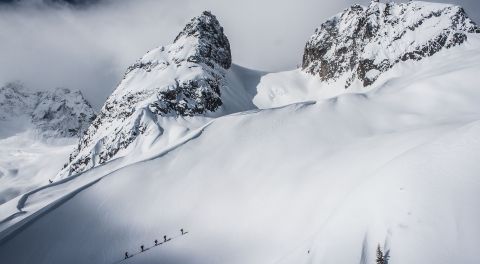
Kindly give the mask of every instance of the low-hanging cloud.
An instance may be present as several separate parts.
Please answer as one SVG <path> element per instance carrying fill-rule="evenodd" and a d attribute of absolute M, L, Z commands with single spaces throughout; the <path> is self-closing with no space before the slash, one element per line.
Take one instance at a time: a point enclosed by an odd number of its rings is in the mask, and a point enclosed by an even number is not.
<path fill-rule="evenodd" d="M 295 68 L 300 63 L 305 42 L 322 21 L 354 3 L 368 4 L 369 0 L 354 1 L 350 0 L 298 0 L 294 1 L 272 0 L 249 0 L 237 1 L 215 0 L 113 0 L 93 1 L 97 4 L 79 8 L 60 5 L 46 5 L 40 0 L 23 0 L 27 2 L 17 7 L 0 7 L 0 83 L 15 80 L 20 80 L 33 89 L 50 89 L 61 86 L 82 90 L 95 107 L 99 107 L 119 82 L 125 69 L 147 51 L 157 46 L 170 44 L 176 35 L 191 18 L 205 10 L 211 10 L 220 20 L 231 43 L 234 62 L 247 67 L 271 71 L 277 71 Z M 456 3 L 464 5 L 469 14 L 475 19 L 479 17 L 480 3 L 475 0 L 455 0 Z"/>

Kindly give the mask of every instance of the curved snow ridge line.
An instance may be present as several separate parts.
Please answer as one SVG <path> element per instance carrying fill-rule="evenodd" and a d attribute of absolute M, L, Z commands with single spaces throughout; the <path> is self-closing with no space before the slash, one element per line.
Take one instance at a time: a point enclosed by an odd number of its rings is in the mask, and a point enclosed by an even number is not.
<path fill-rule="evenodd" d="M 93 185 L 102 179 L 122 169 L 136 164 L 141 162 L 148 161 L 164 156 L 170 152 L 194 139 L 198 138 L 209 125 L 216 120 L 212 120 L 200 128 L 190 133 L 190 135 L 185 138 L 180 142 L 163 151 L 159 154 L 116 168 L 100 177 L 95 179 L 76 189 L 70 193 L 55 200 L 38 211 L 27 216 L 25 218 L 2 231 L 0 231 L 0 244 L 4 243 L 6 236 L 18 229 L 22 226 L 42 215 L 43 214 L 36 214 L 41 211 L 47 213 L 44 209 L 48 207 L 52 204 L 56 204 L 55 208 L 68 200 L 78 193 Z M 23 211 L 27 201 L 34 194 L 52 187 L 58 186 L 76 179 L 80 176 L 89 171 L 85 171 L 52 184 L 47 185 L 31 191 L 21 196 L 17 204 L 17 212 L 11 215 L 0 222 L 0 224 L 4 224 L 20 216 L 28 214 L 28 211 Z M 120 157 L 94 168 L 100 168 L 112 163 L 112 162 L 121 160 L 124 157 Z M 13 228 L 10 232 L 9 230 Z"/>
<path fill-rule="evenodd" d="M 75 196 L 82 191 L 88 188 L 103 179 L 103 177 L 101 177 L 73 191 L 49 204 L 30 215 L 29 215 L 20 221 L 16 223 L 0 233 L 0 245 L 4 244 L 19 233 L 24 229 L 30 225 L 34 220 L 40 217 L 57 208 L 65 202 L 69 200 Z M 26 211 L 21 211 L 17 213 L 10 216 L 11 220 L 20 215 L 28 214 Z M 105 177 L 108 175 L 103 176 Z"/>
<path fill-rule="evenodd" d="M 102 176 L 91 181 L 69 193 L 55 200 L 45 207 L 34 213 L 28 216 L 24 219 L 17 223 L 7 228 L 0 233 L 0 244 L 4 242 L 4 232 L 11 233 L 7 231 L 20 223 L 25 224 L 25 221 L 37 219 L 37 212 L 43 211 L 47 208 L 52 204 L 59 203 L 60 204 L 70 199 L 76 194 L 89 187 L 96 183 L 102 179 L 112 174 L 117 171 L 127 167 L 138 163 L 155 159 L 163 156 L 194 139 L 198 138 L 203 132 L 205 128 L 209 126 L 214 120 L 212 120 L 200 128 L 195 131 L 191 133 L 191 135 L 180 142 L 169 148 L 159 154 L 122 166 L 113 170 Z M 19 211 L 11 215 L 0 222 L 1 225 L 12 220 L 19 216 L 23 215 L 28 214 L 28 211 L 23 211 L 23 207 L 24 208 L 28 199 L 34 194 L 52 187 L 58 186 L 76 179 L 85 173 L 85 172 L 61 180 L 58 182 L 47 185 L 31 191 L 21 196 L 17 204 L 17 210 Z M 121 159 L 122 158 L 118 158 L 102 165 L 103 166 L 107 165 L 114 161 Z M 20 228 L 18 227 L 13 229 Z M 74 195 L 70 195 L 74 193 Z"/>
<path fill-rule="evenodd" d="M 178 143 L 160 153 L 125 165 L 112 170 L 102 176 L 91 181 L 51 202 L 37 211 L 29 215 L 28 212 L 23 210 L 29 198 L 34 194 L 52 187 L 58 186 L 76 179 L 90 170 L 83 172 L 49 185 L 38 188 L 22 195 L 17 204 L 17 212 L 11 215 L 0 222 L 0 224 L 4 224 L 21 216 L 25 216 L 25 218 L 1 231 L 0 232 L 0 245 L 16 235 L 21 230 L 33 221 L 54 209 L 69 200 L 82 191 L 92 186 L 104 178 L 122 169 L 136 164 L 153 160 L 164 156 L 176 149 L 197 138 L 202 135 L 206 128 L 216 121 L 222 118 L 232 116 L 239 116 L 253 114 L 261 112 L 280 109 L 293 107 L 297 110 L 316 104 L 316 101 L 305 101 L 307 102 L 295 103 L 279 107 L 267 109 L 258 109 L 235 113 L 217 118 L 210 121 L 201 127 L 191 133 Z M 112 162 L 121 160 L 124 157 L 120 157 L 95 168 L 100 168 L 112 163 Z"/>
<path fill-rule="evenodd" d="M 17 212 L 13 214 L 1 221 L 0 220 L 0 225 L 6 223 L 20 215 L 22 215 L 28 212 L 22 211 L 19 212 Z M 1 241 L 1 237 L 0 239 Z"/>
<path fill-rule="evenodd" d="M 296 111 L 312 105 L 316 105 L 317 101 L 306 101 L 304 102 L 294 103 L 287 105 L 273 108 L 263 109 L 256 109 L 234 113 L 216 118 L 208 122 L 204 125 L 196 130 L 190 133 L 191 135 L 186 137 L 181 141 L 173 146 L 158 154 L 147 157 L 141 160 L 135 161 L 112 171 L 110 174 L 119 170 L 136 164 L 153 160 L 162 157 L 166 155 L 170 152 L 184 145 L 190 141 L 195 139 L 202 135 L 202 134 L 206 129 L 208 127 L 215 122 L 224 118 L 238 116 L 243 116 L 260 113 L 261 112 L 276 110 L 281 109 L 294 107 Z"/>

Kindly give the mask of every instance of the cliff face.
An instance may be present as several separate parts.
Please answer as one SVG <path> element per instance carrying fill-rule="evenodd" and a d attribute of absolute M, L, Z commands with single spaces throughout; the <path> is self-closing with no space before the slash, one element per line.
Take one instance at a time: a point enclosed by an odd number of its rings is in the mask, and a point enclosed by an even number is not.
<path fill-rule="evenodd" d="M 303 71 L 319 77 L 323 81 L 336 81 L 340 79 L 344 80 L 346 89 L 354 82 L 358 80 L 364 86 L 368 86 L 375 82 L 380 75 L 401 61 L 418 60 L 432 55 L 442 50 L 464 43 L 468 38 L 468 33 L 480 33 L 480 30 L 460 6 L 413 1 L 399 4 L 391 2 L 385 4 L 373 0 L 367 8 L 356 4 L 328 20 L 317 29 L 306 45 L 304 54 L 302 67 Z"/>

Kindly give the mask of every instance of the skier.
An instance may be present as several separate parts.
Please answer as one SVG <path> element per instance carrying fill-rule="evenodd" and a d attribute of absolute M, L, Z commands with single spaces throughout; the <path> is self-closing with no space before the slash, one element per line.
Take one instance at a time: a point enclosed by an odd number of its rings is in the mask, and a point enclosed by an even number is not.
<path fill-rule="evenodd" d="M 184 235 L 185 234 L 183 228 L 180 230 L 182 235 Z"/>
<path fill-rule="evenodd" d="M 128 259 L 129 257 L 128 252 L 125 252 L 125 259 Z"/>
<path fill-rule="evenodd" d="M 164 235 L 164 242 L 167 242 L 167 237 L 168 236 Z"/>
<path fill-rule="evenodd" d="M 141 245 L 141 252 L 144 252 L 144 245 Z"/>
<path fill-rule="evenodd" d="M 49 178 L 49 183 L 52 184 L 54 182 L 50 179 Z"/>
<path fill-rule="evenodd" d="M 154 242 L 155 244 L 156 247 L 158 244 L 158 240 L 156 238 Z"/>

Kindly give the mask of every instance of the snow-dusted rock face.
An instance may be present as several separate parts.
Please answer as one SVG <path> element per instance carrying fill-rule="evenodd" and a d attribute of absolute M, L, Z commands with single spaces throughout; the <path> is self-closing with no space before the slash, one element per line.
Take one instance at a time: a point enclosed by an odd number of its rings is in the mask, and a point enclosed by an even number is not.
<path fill-rule="evenodd" d="M 15 119 L 23 118 L 27 119 L 33 124 L 33 128 L 45 136 L 62 137 L 73 137 L 80 136 L 88 127 L 90 123 L 95 117 L 94 111 L 90 104 L 87 102 L 80 91 L 71 91 L 65 88 L 58 88 L 52 91 L 45 91 L 33 92 L 28 90 L 18 83 L 9 83 L 0 88 L 0 121 L 15 121 Z"/>
<path fill-rule="evenodd" d="M 449 48 L 464 43 L 468 37 L 467 33 L 480 33 L 480 28 L 470 19 L 462 8 L 458 6 L 417 1 L 398 4 L 392 2 L 384 3 L 377 1 L 372 1 L 368 7 L 356 5 L 333 17 L 321 25 L 307 43 L 305 49 L 302 68 L 306 72 L 320 77 L 322 81 L 335 81 L 344 78 L 346 89 L 355 81 L 360 81 L 363 86 L 371 85 L 383 73 L 399 62 L 409 60 L 419 60 L 432 55 L 445 48 Z"/>
<path fill-rule="evenodd" d="M 17 83 L 8 83 L 0 88 L 0 120 L 7 120 L 22 115 L 26 113 L 31 113 L 36 105 L 37 100 L 36 96 L 25 89 L 21 84 Z"/>
<path fill-rule="evenodd" d="M 144 57 L 128 68 L 123 79 L 112 95 L 108 98 L 101 111 L 79 143 L 77 150 L 71 154 L 70 159 L 60 174 L 63 177 L 85 170 L 110 160 L 121 150 L 125 149 L 137 139 L 141 134 L 162 135 L 164 129 L 160 125 L 159 119 L 171 117 L 209 116 L 218 115 L 222 110 L 221 92 L 227 85 L 225 78 L 227 70 L 231 65 L 231 55 L 229 42 L 215 16 L 206 11 L 199 16 L 192 19 L 179 34 L 171 45 L 157 48 L 147 53 Z"/>

